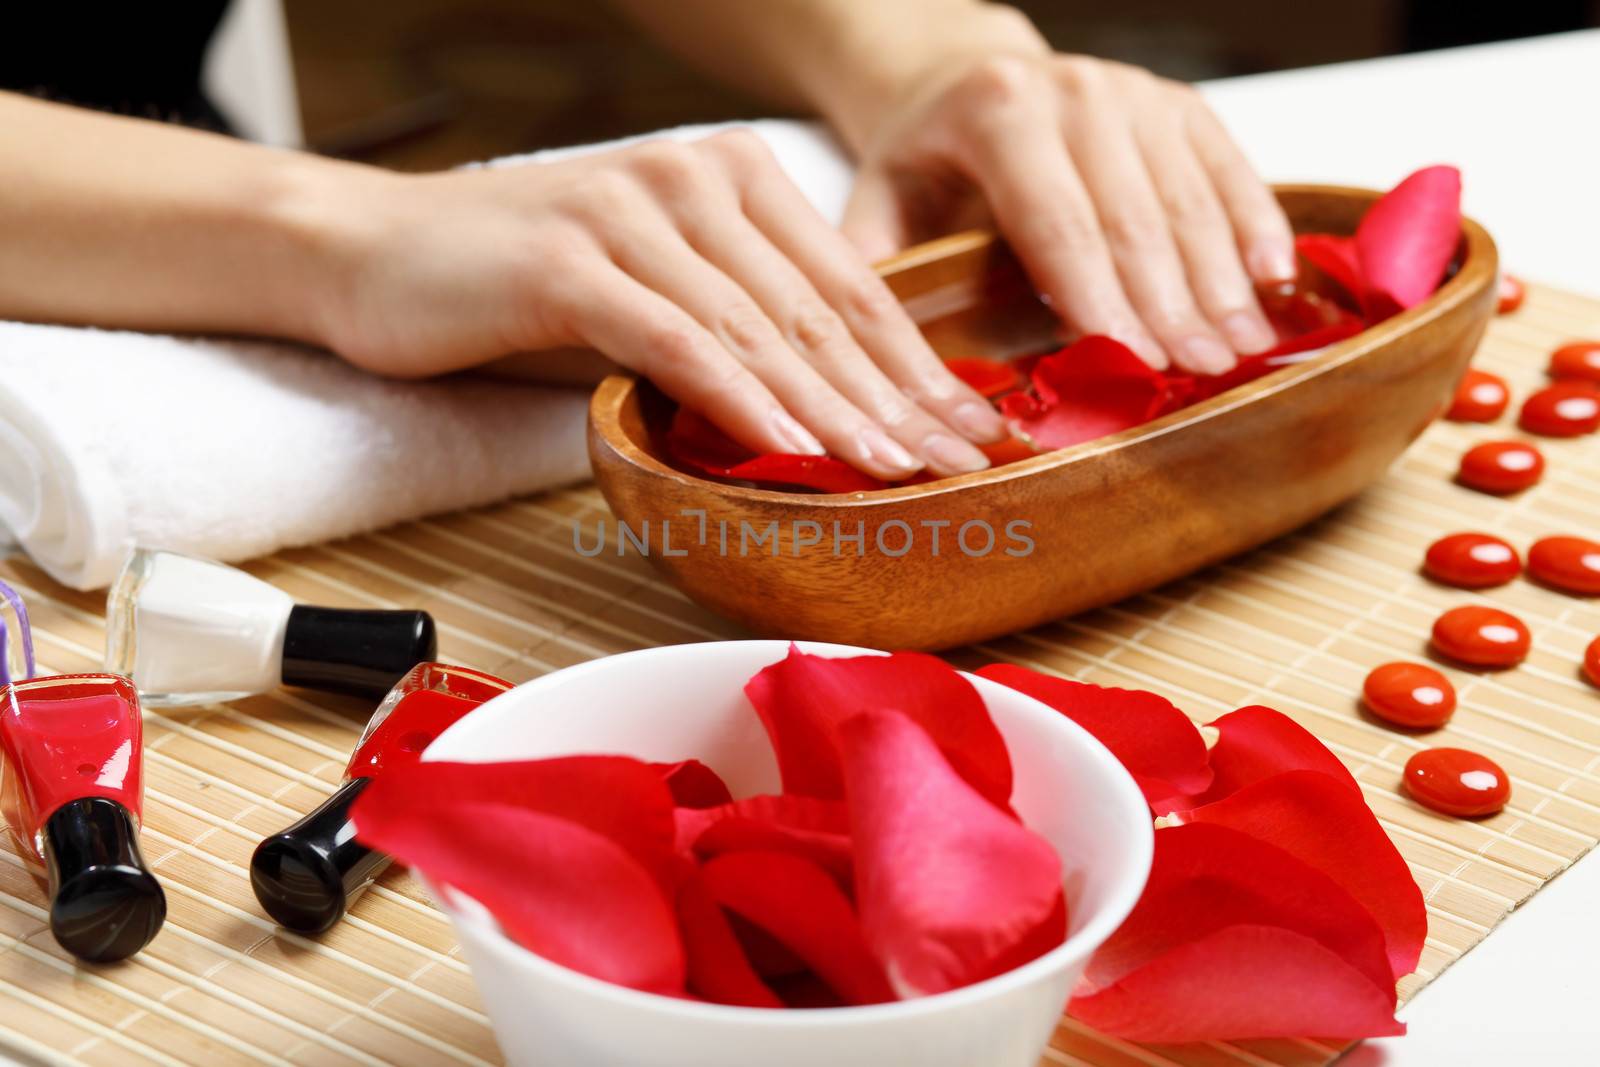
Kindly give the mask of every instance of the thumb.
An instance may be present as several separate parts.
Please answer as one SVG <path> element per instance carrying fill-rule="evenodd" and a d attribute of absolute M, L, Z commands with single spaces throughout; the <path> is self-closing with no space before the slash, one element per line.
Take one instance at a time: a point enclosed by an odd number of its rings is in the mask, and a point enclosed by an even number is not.
<path fill-rule="evenodd" d="M 904 209 L 893 182 L 883 170 L 865 169 L 859 173 L 845 209 L 841 230 L 869 262 L 876 263 L 897 253 L 910 244 Z"/>

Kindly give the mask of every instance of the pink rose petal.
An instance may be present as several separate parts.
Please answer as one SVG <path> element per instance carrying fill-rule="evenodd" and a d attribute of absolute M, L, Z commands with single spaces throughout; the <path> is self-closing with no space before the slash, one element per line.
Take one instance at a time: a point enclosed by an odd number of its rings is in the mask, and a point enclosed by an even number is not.
<path fill-rule="evenodd" d="M 902 996 L 930 994 L 960 987 L 987 975 L 1050 918 L 1063 896 L 1060 858 L 1045 840 L 974 790 L 951 766 L 923 729 L 899 711 L 869 711 L 849 719 L 839 730 L 856 850 L 857 901 L 866 938 Z"/>

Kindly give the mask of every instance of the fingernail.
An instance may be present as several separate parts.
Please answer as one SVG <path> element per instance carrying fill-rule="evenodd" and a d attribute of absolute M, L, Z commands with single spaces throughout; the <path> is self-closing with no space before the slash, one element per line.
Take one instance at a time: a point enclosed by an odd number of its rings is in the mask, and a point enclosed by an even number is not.
<path fill-rule="evenodd" d="M 1292 244 L 1272 240 L 1259 242 L 1251 248 L 1246 257 L 1246 265 L 1253 279 L 1261 283 L 1268 283 L 1292 280 L 1297 275 L 1297 264 Z"/>
<path fill-rule="evenodd" d="M 1166 370 L 1170 364 L 1170 360 L 1160 346 L 1145 336 L 1116 332 L 1110 335 L 1125 345 L 1151 367 L 1156 370 Z"/>
<path fill-rule="evenodd" d="M 1005 430 L 1004 421 L 991 405 L 974 401 L 969 401 L 958 406 L 951 415 L 956 428 L 969 438 L 983 442 L 992 442 L 1003 436 Z"/>
<path fill-rule="evenodd" d="M 1264 319 L 1248 312 L 1241 311 L 1228 314 L 1222 322 L 1223 331 L 1236 352 L 1245 355 L 1252 355 L 1270 348 L 1276 343 L 1276 336 Z"/>
<path fill-rule="evenodd" d="M 860 431 L 858 436 L 866 461 L 891 472 L 909 473 L 923 466 L 902 446 L 876 427 L 868 427 Z"/>
<path fill-rule="evenodd" d="M 792 454 L 825 455 L 826 450 L 820 441 L 784 411 L 775 408 L 771 415 L 771 423 L 775 432 Z"/>
<path fill-rule="evenodd" d="M 949 435 L 936 433 L 928 436 L 922 443 L 923 453 L 934 467 L 944 472 L 957 473 L 971 472 L 984 469 L 990 465 L 984 454 L 968 443 Z"/>
<path fill-rule="evenodd" d="M 1185 361 L 1189 369 L 1208 374 L 1219 374 L 1232 369 L 1236 363 L 1233 352 L 1216 339 L 1206 336 L 1196 336 L 1185 340 L 1179 345 L 1186 357 Z"/>

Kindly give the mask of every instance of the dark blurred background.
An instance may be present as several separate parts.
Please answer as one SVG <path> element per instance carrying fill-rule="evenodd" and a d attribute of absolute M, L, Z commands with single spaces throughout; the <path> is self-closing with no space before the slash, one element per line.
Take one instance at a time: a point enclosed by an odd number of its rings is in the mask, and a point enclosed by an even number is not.
<path fill-rule="evenodd" d="M 551 145 L 590 141 L 686 123 L 768 114 L 771 109 L 701 78 L 638 34 L 599 0 L 284 0 L 306 141 L 316 149 L 405 169 L 433 168 Z M 1314 4 L 1267 0 L 1017 0 L 1058 47 L 1137 63 L 1169 76 L 1190 80 L 1246 74 L 1576 29 L 1600 24 L 1600 0 L 1523 0 L 1511 3 L 1470 0 L 1346 0 Z"/>

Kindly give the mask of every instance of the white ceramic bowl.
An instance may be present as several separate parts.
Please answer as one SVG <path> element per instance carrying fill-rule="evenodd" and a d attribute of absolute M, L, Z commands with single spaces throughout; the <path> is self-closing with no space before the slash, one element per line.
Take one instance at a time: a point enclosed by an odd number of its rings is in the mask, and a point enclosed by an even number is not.
<path fill-rule="evenodd" d="M 1152 821 L 1137 786 L 1105 747 L 1071 721 L 1026 695 L 972 676 L 1008 745 L 1014 767 L 1013 806 L 1027 824 L 1050 841 L 1062 857 L 1070 917 L 1069 937 L 1061 946 L 1014 971 L 956 991 L 894 1004 L 814 1010 L 753 1009 L 683 1001 L 622 988 L 556 965 L 506 939 L 481 906 L 457 893 L 434 893 L 451 917 L 504 1053 L 511 1064 L 544 1067 L 890 1067 L 1033 1067 L 1089 956 L 1124 919 L 1143 890 L 1153 850 Z M 589 753 L 627 754 L 656 762 L 698 757 L 722 775 L 736 796 L 777 791 L 779 782 L 769 742 L 742 689 L 749 677 L 787 654 L 786 641 L 737 641 L 654 648 L 597 660 L 550 674 L 496 697 L 449 729 L 428 748 L 424 759 L 481 762 Z M 808 652 L 837 656 L 868 654 L 870 650 L 828 644 L 802 644 Z"/>

